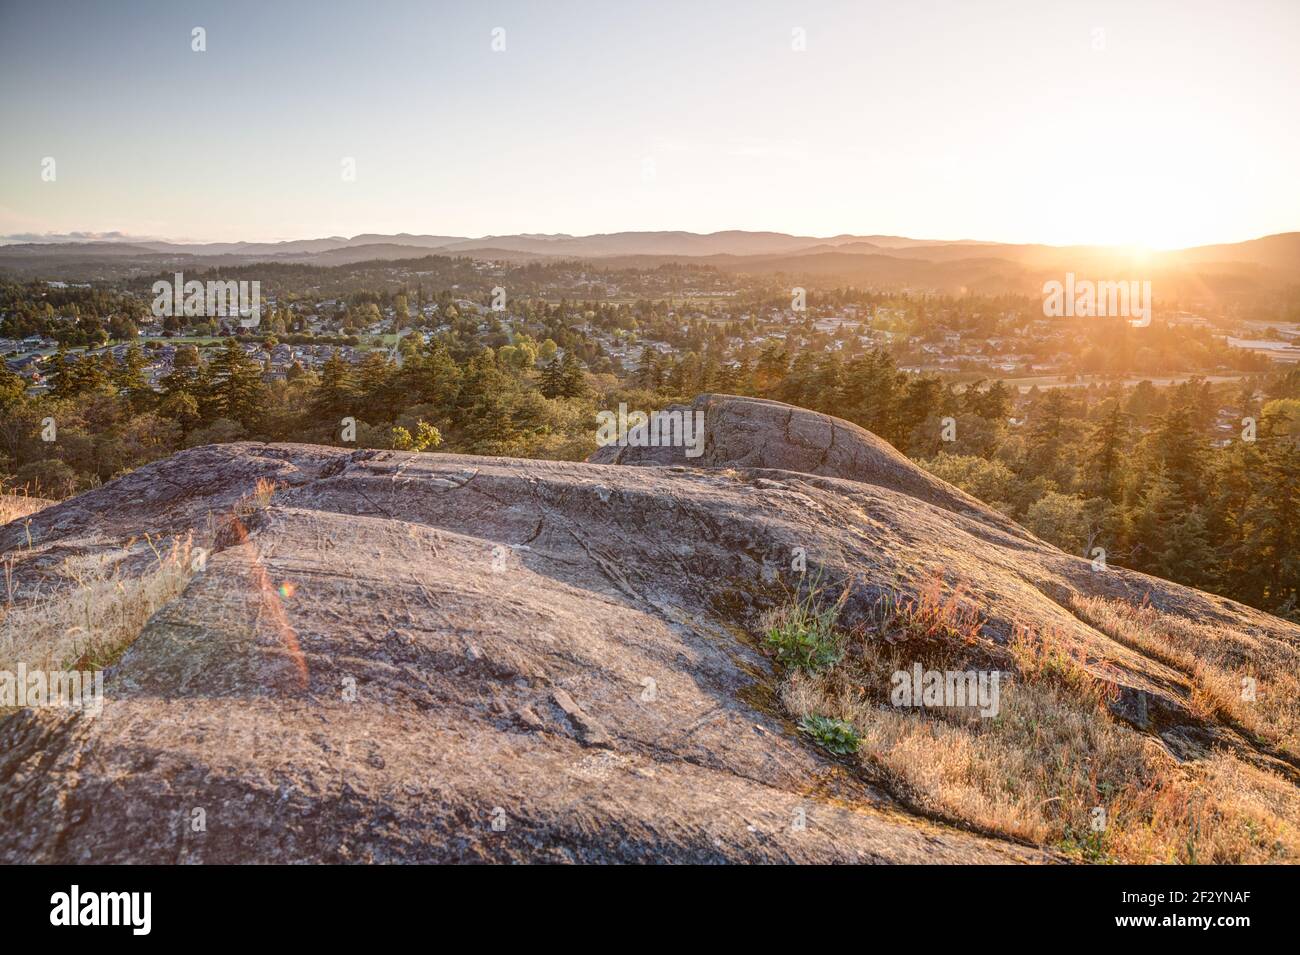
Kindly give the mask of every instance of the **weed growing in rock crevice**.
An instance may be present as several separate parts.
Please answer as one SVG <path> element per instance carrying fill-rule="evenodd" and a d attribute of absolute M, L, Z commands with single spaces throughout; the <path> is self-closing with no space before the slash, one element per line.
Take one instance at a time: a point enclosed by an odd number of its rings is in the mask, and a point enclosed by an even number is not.
<path fill-rule="evenodd" d="M 799 724 L 800 729 L 825 749 L 837 755 L 849 755 L 857 752 L 861 743 L 861 739 L 850 724 L 842 720 L 816 715 L 809 715 L 802 718 Z"/>

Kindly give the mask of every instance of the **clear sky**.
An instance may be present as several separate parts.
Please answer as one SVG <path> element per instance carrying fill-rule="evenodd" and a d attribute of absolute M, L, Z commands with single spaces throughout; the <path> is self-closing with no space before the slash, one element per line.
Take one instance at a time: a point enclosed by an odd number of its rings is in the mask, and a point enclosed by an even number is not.
<path fill-rule="evenodd" d="M 886 0 L 775 2 L 640 0 L 253 2 L 0 0 L 0 235 L 86 231 L 196 240 L 268 240 L 400 231 L 452 235 L 676 229 L 767 229 L 801 234 L 874 233 L 1013 241 L 1134 243 L 1165 247 L 1240 240 L 1300 227 L 1300 0 L 1003 0 Z M 191 50 L 193 27 L 206 29 L 206 53 Z M 55 159 L 55 182 L 42 181 L 43 158 Z M 355 159 L 355 181 L 343 181 L 344 158 Z M 496 27 L 504 29 L 505 51 L 492 50 Z M 795 51 L 795 28 L 803 30 L 807 49 Z"/>

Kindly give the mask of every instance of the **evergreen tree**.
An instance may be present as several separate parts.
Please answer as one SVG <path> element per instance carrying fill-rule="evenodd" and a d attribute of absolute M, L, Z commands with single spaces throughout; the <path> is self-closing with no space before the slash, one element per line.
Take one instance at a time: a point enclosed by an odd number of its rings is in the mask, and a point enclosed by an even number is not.
<path fill-rule="evenodd" d="M 398 413 L 401 396 L 397 387 L 396 368 L 381 351 L 372 351 L 362 361 L 358 376 L 358 389 L 360 412 L 364 419 L 372 422 L 393 420 Z"/>
<path fill-rule="evenodd" d="M 753 364 L 747 356 L 735 371 L 733 377 L 731 387 L 732 393 L 742 396 L 753 396 L 755 392 Z"/>
<path fill-rule="evenodd" d="M 26 390 L 26 382 L 21 376 L 9 370 L 4 363 L 0 360 L 0 411 L 7 411 L 23 401 Z"/>
<path fill-rule="evenodd" d="M 1300 424 L 1284 411 L 1266 406 L 1259 437 L 1260 451 L 1254 489 L 1245 518 L 1243 579 L 1247 597 L 1255 604 L 1282 614 L 1295 614 L 1300 593 Z"/>
<path fill-rule="evenodd" d="M 929 447 L 935 437 L 930 431 L 938 431 L 933 427 L 941 411 L 944 392 L 942 382 L 935 376 L 923 375 L 909 379 L 898 406 L 897 439 L 896 446 L 909 451 L 913 448 Z"/>
<path fill-rule="evenodd" d="M 154 403 L 155 395 L 147 379 L 145 371 L 146 361 L 138 343 L 132 342 L 127 348 L 122 360 L 116 369 L 113 382 L 119 394 L 129 405 L 134 412 L 141 413 Z"/>
<path fill-rule="evenodd" d="M 424 348 L 407 357 L 398 376 L 402 392 L 415 398 L 418 403 L 435 405 L 441 415 L 450 415 L 455 406 L 462 380 L 462 371 L 453 359 L 444 343 L 434 340 Z"/>
<path fill-rule="evenodd" d="M 566 398 L 580 398 L 585 396 L 588 391 L 585 374 L 585 365 L 571 352 L 567 350 L 561 361 L 560 378 L 560 395 Z"/>
<path fill-rule="evenodd" d="M 1064 421 L 1068 408 L 1068 401 L 1063 388 L 1045 390 L 1034 403 L 1029 415 L 1029 425 L 1026 437 L 1028 452 L 1023 475 L 1030 478 L 1048 476 L 1057 471 L 1057 465 L 1061 462 L 1064 432 Z"/>
<path fill-rule="evenodd" d="M 642 360 L 633 378 L 634 383 L 640 387 L 650 390 L 658 390 L 663 383 L 664 377 L 661 358 L 658 351 L 645 346 L 643 353 Z"/>
<path fill-rule="evenodd" d="M 842 401 L 842 390 L 844 383 L 844 371 L 842 362 L 837 352 L 830 352 L 819 359 L 810 383 L 810 391 L 811 407 L 815 410 L 830 414 L 839 413 Z"/>
<path fill-rule="evenodd" d="M 1012 400 L 1010 390 L 1000 379 L 985 389 L 970 388 L 967 393 L 969 410 L 991 422 L 1004 425 L 1010 416 Z"/>
<path fill-rule="evenodd" d="M 212 388 L 211 399 L 217 416 L 238 422 L 250 433 L 257 430 L 265 410 L 265 393 L 260 366 L 245 353 L 237 338 L 233 336 L 226 339 L 225 346 L 212 363 Z"/>
<path fill-rule="evenodd" d="M 722 376 L 722 368 L 716 358 L 710 352 L 705 358 L 701 366 L 700 379 L 698 393 L 710 393 L 721 390 L 718 386 Z"/>
<path fill-rule="evenodd" d="M 512 408 L 509 378 L 497 367 L 493 350 L 485 348 L 468 363 L 458 401 L 458 415 L 467 452 L 481 454 L 501 453 L 503 448 L 515 435 L 511 414 Z"/>
<path fill-rule="evenodd" d="M 1154 563 L 1154 571 L 1167 579 L 1195 586 L 1203 586 L 1212 582 L 1216 574 L 1217 563 L 1215 550 L 1210 541 L 1204 514 L 1201 508 L 1193 506 L 1189 509 L 1174 515 L 1165 530 L 1166 537 Z"/>
<path fill-rule="evenodd" d="M 168 397 L 183 392 L 193 395 L 197 392 L 197 383 L 200 361 L 197 349 L 192 345 L 177 347 L 174 355 L 172 368 L 160 381 L 164 397 Z"/>
<path fill-rule="evenodd" d="M 767 394 L 779 386 L 786 376 L 788 368 L 788 358 L 783 345 L 775 341 L 770 341 L 764 347 L 759 357 L 755 372 L 755 388 L 762 394 Z"/>
<path fill-rule="evenodd" d="M 689 351 L 671 367 L 667 375 L 665 384 L 667 392 L 675 397 L 690 398 L 699 392 L 700 366 L 698 355 L 694 351 Z"/>
<path fill-rule="evenodd" d="M 808 350 L 799 353 L 794 359 L 784 379 L 776 388 L 776 396 L 780 401 L 803 407 L 810 407 L 814 402 L 814 396 L 816 389 L 816 371 L 817 359 L 812 351 Z"/>
<path fill-rule="evenodd" d="M 1125 451 L 1128 442 L 1130 417 L 1117 400 L 1109 399 L 1104 405 L 1099 419 L 1087 440 L 1087 456 L 1085 470 L 1082 480 L 1083 488 L 1088 495 L 1102 498 L 1113 503 L 1119 503 L 1121 487 L 1120 481 Z"/>
<path fill-rule="evenodd" d="M 81 395 L 92 392 L 101 391 L 110 387 L 110 377 L 101 358 L 84 351 L 78 356 L 67 355 L 64 372 L 60 377 L 66 379 L 67 389 L 60 394 L 73 395 Z"/>
<path fill-rule="evenodd" d="M 350 365 L 344 361 L 339 350 L 335 349 L 321 366 L 321 376 L 312 407 L 313 416 L 328 422 L 332 429 L 335 419 L 351 411 L 356 398 L 356 390 Z"/>
<path fill-rule="evenodd" d="M 1160 418 L 1155 440 L 1155 450 L 1181 501 L 1190 502 L 1198 498 L 1202 491 L 1204 449 L 1202 436 L 1194 421 L 1194 409 L 1183 403 L 1179 402 Z"/>
<path fill-rule="evenodd" d="M 543 396 L 553 399 L 562 396 L 564 388 L 564 368 L 561 360 L 556 358 L 543 368 L 539 383 L 539 389 Z"/>
<path fill-rule="evenodd" d="M 70 397 L 75 393 L 73 389 L 74 379 L 68 374 L 70 363 L 66 346 L 60 343 L 45 375 L 50 384 L 50 395 L 58 400 Z"/>
<path fill-rule="evenodd" d="M 1158 466 L 1149 477 L 1132 515 L 1133 551 L 1133 561 L 1136 568 L 1158 574 L 1162 558 L 1165 553 L 1170 527 L 1180 520 L 1185 512 L 1178 498 L 1177 490 L 1162 467 Z"/>
<path fill-rule="evenodd" d="M 900 376 L 892 355 L 885 349 L 877 348 L 870 352 L 863 368 L 861 380 L 855 383 L 852 377 L 846 375 L 846 409 L 852 420 L 872 432 L 898 446 L 902 446 L 901 401 L 903 389 Z M 910 414 L 920 409 L 909 409 Z"/>

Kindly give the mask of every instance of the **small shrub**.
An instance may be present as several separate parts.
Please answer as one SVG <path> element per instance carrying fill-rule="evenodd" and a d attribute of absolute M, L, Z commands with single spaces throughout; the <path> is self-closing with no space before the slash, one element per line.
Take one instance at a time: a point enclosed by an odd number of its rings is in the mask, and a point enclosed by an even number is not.
<path fill-rule="evenodd" d="M 1052 628 L 1039 633 L 1018 625 L 1014 628 L 1009 646 L 1019 671 L 1025 679 L 1056 686 L 1067 692 L 1077 701 L 1100 707 L 1108 705 L 1118 699 L 1118 686 L 1116 682 L 1099 679 L 1086 667 L 1082 650 L 1069 650 L 1066 635 Z M 1098 667 L 1109 670 L 1109 665 L 1099 661 Z"/>
<path fill-rule="evenodd" d="M 413 437 L 407 428 L 400 426 L 393 427 L 391 431 L 392 445 L 394 449 L 398 450 L 422 452 L 439 446 L 442 442 L 442 436 L 437 428 L 422 420 L 418 420 L 416 433 Z"/>
<path fill-rule="evenodd" d="M 1065 825 L 1065 834 L 1057 846 L 1062 852 L 1088 863 L 1103 864 L 1115 861 L 1113 857 L 1106 849 L 1106 841 L 1104 832 L 1081 827 L 1077 829 L 1069 825 Z"/>
<path fill-rule="evenodd" d="M 799 723 L 800 729 L 811 737 L 820 745 L 829 751 L 838 755 L 850 755 L 856 753 L 861 743 L 861 739 L 850 724 L 842 720 L 816 715 L 807 715 Z"/>

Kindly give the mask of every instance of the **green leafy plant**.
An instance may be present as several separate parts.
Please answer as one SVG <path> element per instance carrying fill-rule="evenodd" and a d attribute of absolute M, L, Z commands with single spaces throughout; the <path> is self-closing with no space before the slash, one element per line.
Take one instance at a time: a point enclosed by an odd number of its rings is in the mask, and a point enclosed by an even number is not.
<path fill-rule="evenodd" d="M 1066 825 L 1063 839 L 1058 843 L 1058 847 L 1067 854 L 1076 856 L 1086 862 L 1094 864 L 1105 864 L 1115 861 L 1106 848 L 1106 840 L 1104 832 L 1076 828 Z"/>
<path fill-rule="evenodd" d="M 843 654 L 843 636 L 835 629 L 842 600 L 820 610 L 816 605 L 818 591 L 814 587 L 805 595 L 771 613 L 767 619 L 766 645 L 775 651 L 777 660 L 784 665 L 813 672 L 826 669 L 839 662 Z"/>
<path fill-rule="evenodd" d="M 829 751 L 838 755 L 849 755 L 857 752 L 862 740 L 850 724 L 842 720 L 816 715 L 807 715 L 799 723 L 800 729 L 811 737 L 820 745 Z"/>

